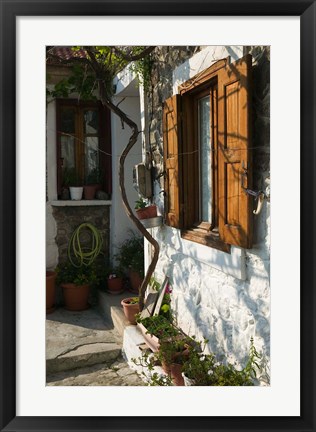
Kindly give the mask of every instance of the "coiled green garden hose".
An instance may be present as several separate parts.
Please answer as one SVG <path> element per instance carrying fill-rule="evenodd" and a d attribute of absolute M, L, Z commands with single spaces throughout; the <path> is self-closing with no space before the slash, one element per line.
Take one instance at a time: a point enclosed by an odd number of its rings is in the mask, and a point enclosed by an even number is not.
<path fill-rule="evenodd" d="M 72 235 L 68 245 L 68 257 L 71 263 L 76 267 L 87 266 L 91 265 L 96 258 L 101 252 L 103 240 L 99 231 L 95 226 L 89 223 L 83 223 L 75 229 Z M 83 230 L 89 230 L 91 237 L 91 248 L 83 247 L 82 246 L 80 238 L 80 235 Z"/>

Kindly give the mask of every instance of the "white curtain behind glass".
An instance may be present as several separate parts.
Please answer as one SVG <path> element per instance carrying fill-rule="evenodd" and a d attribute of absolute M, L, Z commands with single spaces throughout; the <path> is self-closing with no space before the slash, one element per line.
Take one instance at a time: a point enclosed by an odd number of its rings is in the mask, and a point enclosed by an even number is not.
<path fill-rule="evenodd" d="M 210 104 L 210 97 L 208 96 L 199 100 L 199 145 L 200 167 L 200 217 L 202 221 L 212 223 L 212 184 L 211 161 L 211 143 Z"/>

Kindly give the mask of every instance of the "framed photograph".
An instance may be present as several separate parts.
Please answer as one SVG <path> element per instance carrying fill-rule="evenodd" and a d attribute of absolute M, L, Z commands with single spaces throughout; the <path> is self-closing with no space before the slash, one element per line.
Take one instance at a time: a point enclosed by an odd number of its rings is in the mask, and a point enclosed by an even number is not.
<path fill-rule="evenodd" d="M 0 426 L 2 431 L 115 431 L 141 430 L 156 431 L 190 430 L 207 431 L 316 431 L 315 412 L 315 225 L 315 101 L 316 7 L 314 1 L 273 1 L 169 2 L 54 1 L 40 2 L 1 0 L 1 123 L 1 151 L 0 324 Z M 231 361 L 239 365 L 245 361 L 243 349 L 253 334 L 262 354 L 268 354 L 267 373 L 256 377 L 258 384 L 204 384 L 196 386 L 112 384 L 103 386 L 47 377 L 47 342 L 61 320 L 58 314 L 53 317 L 55 304 L 46 307 L 46 314 L 53 313 L 50 328 L 45 313 L 45 269 L 53 269 L 67 251 L 63 243 L 68 221 L 75 225 L 80 214 L 80 202 L 68 204 L 65 166 L 74 168 L 82 183 L 100 183 L 99 196 L 87 197 L 88 220 L 116 221 L 115 237 L 129 227 L 121 224 L 121 208 L 113 198 L 120 187 L 112 174 L 120 151 L 111 147 L 111 139 L 119 143 L 128 136 L 120 121 L 115 122 L 99 103 L 81 101 L 73 104 L 72 87 L 56 86 L 68 73 L 58 66 L 67 63 L 67 47 L 76 46 L 75 56 L 80 57 L 80 47 L 95 45 L 103 56 L 103 45 L 114 47 L 110 55 L 130 56 L 119 47 L 157 47 L 156 90 L 146 99 L 138 99 L 139 131 L 151 144 L 155 180 L 152 184 L 159 215 L 163 215 L 164 225 L 149 230 L 159 240 L 161 249 L 158 271 L 165 281 L 158 299 L 160 309 L 167 286 L 182 329 L 201 338 L 206 335 L 211 348 L 232 352 Z M 128 77 L 119 77 L 111 89 L 117 97 L 112 108 L 118 111 L 136 99 L 133 85 L 126 91 Z M 250 105 L 255 110 L 254 145 L 243 152 L 250 128 L 245 120 Z M 105 239 L 103 255 L 115 256 L 115 249 L 106 249 L 111 241 L 107 226 L 100 227 Z M 164 154 L 168 160 L 175 152 L 178 159 L 191 155 L 181 166 L 162 162 Z M 63 340 L 54 347 L 56 358 L 69 354 Z M 181 143 L 174 132 L 179 123 L 170 123 L 170 112 L 181 124 Z M 170 166 L 182 180 L 175 190 Z M 185 61 L 179 63 L 172 47 L 179 47 Z M 144 156 L 142 139 L 133 166 Z M 96 331 L 86 344 L 102 343 Z M 258 157 L 252 166 L 247 150 L 255 150 Z M 145 265 L 151 255 L 150 245 L 145 242 Z M 233 156 L 234 150 L 242 152 L 242 163 Z M 236 169 L 242 175 L 241 188 L 236 178 Z M 76 314 L 74 325 L 79 333 L 80 320 Z M 89 323 L 83 322 L 84 333 L 89 334 Z M 80 97 L 86 92 L 96 90 L 81 87 Z M 80 150 L 73 147 L 73 138 L 80 143 Z M 104 294 L 98 301 L 108 307 Z M 119 269 L 112 266 L 107 273 L 114 274 Z M 86 299 L 83 308 L 93 312 Z M 49 55 L 54 60 L 46 67 Z"/>

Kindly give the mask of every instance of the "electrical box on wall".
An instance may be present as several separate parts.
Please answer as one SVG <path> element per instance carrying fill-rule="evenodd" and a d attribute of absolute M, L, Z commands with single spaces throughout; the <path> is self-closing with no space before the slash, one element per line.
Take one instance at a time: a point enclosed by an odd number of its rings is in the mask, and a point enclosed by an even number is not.
<path fill-rule="evenodd" d="M 151 170 L 144 164 L 146 163 L 141 163 L 139 164 L 134 166 L 133 173 L 133 183 L 134 187 L 138 192 L 140 195 L 146 198 L 150 198 L 152 195 L 152 191 Z"/>

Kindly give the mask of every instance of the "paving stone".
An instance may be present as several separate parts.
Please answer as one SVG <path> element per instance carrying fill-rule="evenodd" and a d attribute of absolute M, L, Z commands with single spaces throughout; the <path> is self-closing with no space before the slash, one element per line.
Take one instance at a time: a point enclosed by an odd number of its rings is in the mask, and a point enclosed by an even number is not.
<path fill-rule="evenodd" d="M 145 384 L 138 374 L 131 368 L 122 356 L 123 338 L 112 325 L 104 320 L 104 315 L 100 315 L 99 311 L 92 308 L 82 312 L 70 312 L 61 308 L 46 317 L 46 378 L 47 386 L 141 386 Z"/>
<path fill-rule="evenodd" d="M 118 368 L 112 365 L 100 364 L 78 369 L 64 371 L 52 374 L 48 374 L 47 379 L 47 385 L 50 386 L 141 386 L 145 384 L 139 375 L 129 367 L 122 357 L 119 362 L 115 362 L 121 366 Z"/>
<path fill-rule="evenodd" d="M 56 358 L 65 354 L 71 350 L 80 346 L 98 343 L 121 343 L 121 338 L 117 331 L 103 320 L 100 314 L 92 308 L 86 311 L 76 312 L 72 312 L 60 308 L 51 314 L 47 315 L 46 324 L 46 359 Z"/>
<path fill-rule="evenodd" d="M 52 373 L 59 372 L 106 362 L 111 363 L 120 355 L 122 346 L 122 339 L 118 332 L 106 322 L 96 309 L 92 308 L 86 311 L 78 312 L 71 312 L 59 307 L 54 313 L 47 316 L 46 323 L 46 373 Z"/>

